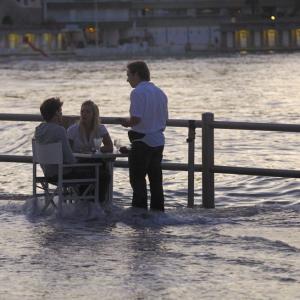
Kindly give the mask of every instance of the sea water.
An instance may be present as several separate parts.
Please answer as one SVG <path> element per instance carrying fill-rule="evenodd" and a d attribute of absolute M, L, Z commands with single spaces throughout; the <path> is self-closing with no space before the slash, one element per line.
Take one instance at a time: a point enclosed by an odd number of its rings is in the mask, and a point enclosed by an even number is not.
<path fill-rule="evenodd" d="M 181 299 L 300 299 L 300 293 L 300 183 L 298 179 L 290 179 L 237 175 L 216 174 L 216 209 L 206 210 L 201 207 L 201 173 L 195 175 L 195 209 L 187 208 L 187 172 L 164 171 L 165 213 L 144 212 L 130 209 L 131 192 L 127 169 L 116 169 L 114 175 L 114 200 L 112 205 L 92 218 L 85 218 L 83 209 L 61 220 L 51 211 L 42 216 L 34 215 L 31 204 L 32 170 L 31 164 L 1 163 L 0 184 L 0 299 Z M 152 80 L 168 94 L 170 119 L 200 119 L 203 112 L 213 112 L 216 120 L 299 124 L 300 108 L 300 54 L 274 54 L 270 55 L 240 55 L 178 59 L 148 59 Z M 6 58 L 0 60 L 1 89 L 0 94 L 1 113 L 22 113 L 39 114 L 39 104 L 48 97 L 59 96 L 64 103 L 63 110 L 65 114 L 78 115 L 82 101 L 93 99 L 99 106 L 101 116 L 128 116 L 130 86 L 126 81 L 126 60 L 96 61 L 76 61 L 72 59 L 42 59 Z M 299 133 L 285 133 L 218 129 L 215 133 L 215 163 L 220 165 L 300 170 L 299 154 L 300 138 Z M 0 130 L 1 153 L 24 155 L 31 155 L 31 139 L 36 122 L 7 122 L 1 121 Z M 166 128 L 166 142 L 164 162 L 187 163 L 187 128 Z M 126 129 L 117 125 L 107 125 L 112 139 L 119 138 L 124 145 L 128 144 Z M 201 163 L 201 129 L 196 130 L 196 163 Z"/>

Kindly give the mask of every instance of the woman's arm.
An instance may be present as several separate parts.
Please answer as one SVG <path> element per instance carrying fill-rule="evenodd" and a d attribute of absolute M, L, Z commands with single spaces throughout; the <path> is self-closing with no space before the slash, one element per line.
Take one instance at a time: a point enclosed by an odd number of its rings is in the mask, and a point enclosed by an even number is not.
<path fill-rule="evenodd" d="M 103 136 L 103 146 L 101 148 L 101 152 L 105 153 L 108 152 L 113 152 L 113 144 L 111 139 L 109 133 L 108 133 Z"/>

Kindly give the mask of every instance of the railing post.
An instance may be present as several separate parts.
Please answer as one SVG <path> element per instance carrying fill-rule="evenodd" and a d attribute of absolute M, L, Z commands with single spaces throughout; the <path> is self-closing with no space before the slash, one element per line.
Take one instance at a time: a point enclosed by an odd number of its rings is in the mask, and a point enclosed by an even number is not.
<path fill-rule="evenodd" d="M 195 120 L 189 120 L 188 135 L 187 141 L 188 145 L 188 207 L 191 208 L 194 206 L 194 183 L 195 163 L 195 129 L 196 127 Z"/>
<path fill-rule="evenodd" d="M 202 116 L 202 176 L 202 204 L 204 208 L 215 208 L 214 197 L 214 174 L 212 169 L 214 165 L 214 130 L 213 126 L 214 116 L 212 113 L 203 113 Z"/>

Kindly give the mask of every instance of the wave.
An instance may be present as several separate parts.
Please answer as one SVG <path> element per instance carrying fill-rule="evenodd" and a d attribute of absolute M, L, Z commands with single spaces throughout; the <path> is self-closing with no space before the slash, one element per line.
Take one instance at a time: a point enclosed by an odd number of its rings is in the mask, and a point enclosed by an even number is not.
<path fill-rule="evenodd" d="M 300 208 L 300 204 L 272 203 L 267 202 L 257 205 L 253 205 L 225 207 L 217 207 L 214 209 L 205 209 L 199 205 L 192 208 L 181 206 L 166 208 L 166 212 L 147 211 L 142 209 L 131 208 L 128 201 L 124 203 L 122 197 L 112 205 L 111 203 L 101 207 L 96 206 L 92 203 L 66 204 L 63 209 L 63 216 L 59 215 L 56 209 L 50 207 L 44 212 L 42 212 L 43 201 L 39 201 L 36 206 L 31 196 L 25 195 L 18 195 L 14 197 L 10 195 L 0 194 L 0 215 L 12 214 L 17 215 L 23 214 L 31 220 L 47 220 L 69 222 L 93 222 L 104 225 L 119 224 L 136 227 L 147 227 L 152 228 L 170 226 L 206 226 L 211 227 L 227 225 L 237 226 L 243 224 L 247 224 L 247 226 L 259 226 L 295 228 L 300 226 L 300 220 L 299 216 Z"/>

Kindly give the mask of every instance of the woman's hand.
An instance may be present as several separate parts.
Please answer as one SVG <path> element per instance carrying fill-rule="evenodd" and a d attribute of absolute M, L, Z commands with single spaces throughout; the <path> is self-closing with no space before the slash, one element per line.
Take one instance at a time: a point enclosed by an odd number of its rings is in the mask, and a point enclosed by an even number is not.
<path fill-rule="evenodd" d="M 103 146 L 100 148 L 101 152 L 106 153 L 114 152 L 113 151 L 113 144 L 109 134 L 108 132 L 107 134 L 103 136 Z"/>

